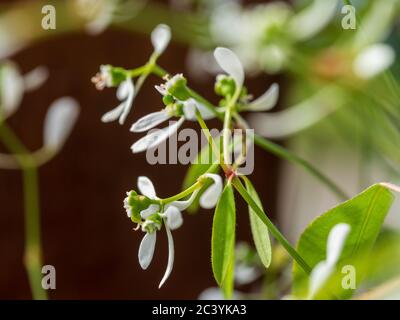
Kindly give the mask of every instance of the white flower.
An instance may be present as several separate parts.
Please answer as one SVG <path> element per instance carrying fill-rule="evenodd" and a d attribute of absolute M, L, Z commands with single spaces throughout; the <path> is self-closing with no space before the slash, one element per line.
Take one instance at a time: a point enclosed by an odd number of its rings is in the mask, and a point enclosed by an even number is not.
<path fill-rule="evenodd" d="M 353 70 L 356 75 L 360 78 L 365 79 L 369 79 L 381 73 L 390 67 L 394 63 L 395 59 L 395 52 L 390 46 L 383 44 L 378 43 L 367 47 L 360 52 L 353 63 Z"/>
<path fill-rule="evenodd" d="M 140 139 L 131 146 L 132 153 L 138 153 L 155 147 L 161 144 L 171 136 L 177 132 L 185 120 L 193 121 L 196 120 L 195 111 L 197 108 L 204 119 L 209 119 L 214 117 L 214 114 L 206 107 L 200 103 L 191 98 L 182 102 L 184 115 L 180 117 L 178 121 L 172 122 L 169 126 L 162 129 L 155 130 Z M 175 116 L 173 112 L 168 107 L 158 112 L 151 113 L 139 119 L 131 126 L 130 131 L 133 132 L 142 132 L 147 131 Z"/>
<path fill-rule="evenodd" d="M 350 225 L 343 223 L 341 223 L 334 226 L 331 230 L 328 237 L 327 242 L 327 246 L 326 251 L 327 253 L 326 260 L 320 262 L 316 265 L 312 271 L 310 276 L 309 293 L 309 299 L 312 299 L 324 285 L 334 271 L 338 262 L 345 243 L 347 237 L 350 231 Z"/>
<path fill-rule="evenodd" d="M 135 95 L 135 88 L 133 82 L 131 78 L 128 78 L 120 84 L 117 90 L 117 97 L 121 102 L 117 107 L 103 115 L 101 119 L 105 123 L 114 121 L 118 119 L 120 124 L 123 125 L 131 109 L 132 105 Z"/>
<path fill-rule="evenodd" d="M 244 80 L 244 69 L 239 59 L 234 52 L 226 48 L 219 47 L 214 50 L 214 55 L 217 62 L 220 66 L 229 76 L 233 78 L 236 84 L 237 88 L 242 88 Z M 266 111 L 272 109 L 276 104 L 278 100 L 279 94 L 279 84 L 274 83 L 265 93 L 258 98 L 249 103 L 241 108 L 241 111 Z"/>
<path fill-rule="evenodd" d="M 24 75 L 22 75 L 17 65 L 10 61 L 5 61 L 0 68 L 0 95 L 1 115 L 4 119 L 16 112 L 22 100 L 25 91 L 26 92 L 33 91 L 42 85 L 48 79 L 48 72 L 47 68 L 40 66 L 36 68 Z"/>
<path fill-rule="evenodd" d="M 67 138 L 70 134 L 79 114 L 79 107 L 77 101 L 70 97 L 63 97 L 53 102 L 48 111 L 45 119 L 44 130 L 44 144 L 46 148 L 55 151 L 61 149 L 65 142 Z"/>
<path fill-rule="evenodd" d="M 153 257 L 157 237 L 156 234 L 161 228 L 161 222 L 154 218 L 155 213 L 163 220 L 167 235 L 169 252 L 167 267 L 163 277 L 159 285 L 159 289 L 165 283 L 172 271 L 174 260 L 174 244 L 171 230 L 176 230 L 183 224 L 182 211 L 188 208 L 192 203 L 196 197 L 200 189 L 196 189 L 187 200 L 178 200 L 167 204 L 163 208 L 157 204 L 152 204 L 140 212 L 141 218 L 145 220 L 142 224 L 142 230 L 146 233 L 142 240 L 139 248 L 138 257 L 139 263 L 142 269 L 147 269 L 151 262 Z M 214 182 L 205 193 L 211 189 L 213 194 L 205 197 L 204 193 L 200 199 L 200 205 L 206 204 L 206 209 L 215 205 L 222 191 L 222 180 L 220 176 L 215 174 L 206 174 L 202 177 L 212 179 Z M 146 197 L 153 200 L 158 200 L 153 184 L 149 178 L 142 176 L 138 178 L 138 188 L 141 194 Z M 129 193 L 127 193 L 127 198 L 124 199 L 124 207 L 129 218 L 132 214 L 132 209 L 129 203 Z"/>

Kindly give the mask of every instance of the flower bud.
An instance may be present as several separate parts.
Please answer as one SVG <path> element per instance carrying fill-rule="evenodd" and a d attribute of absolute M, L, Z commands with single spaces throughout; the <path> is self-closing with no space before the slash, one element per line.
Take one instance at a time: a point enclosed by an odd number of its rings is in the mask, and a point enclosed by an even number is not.
<path fill-rule="evenodd" d="M 235 93 L 236 85 L 234 80 L 232 77 L 224 75 L 218 75 L 216 79 L 216 83 L 215 84 L 214 89 L 216 93 L 217 94 L 223 97 L 231 97 Z"/>
<path fill-rule="evenodd" d="M 128 215 L 134 223 L 140 223 L 142 220 L 140 213 L 144 210 L 148 208 L 152 202 L 152 200 L 145 196 L 137 194 L 137 193 L 133 190 L 129 192 L 128 191 L 127 196 L 124 200 L 124 207 L 126 210 Z"/>
<path fill-rule="evenodd" d="M 177 74 L 169 80 L 167 82 L 165 86 L 166 92 L 173 97 L 178 100 L 184 101 L 190 98 L 190 94 L 188 93 L 187 86 L 187 82 L 186 78 L 184 78 L 182 74 Z"/>

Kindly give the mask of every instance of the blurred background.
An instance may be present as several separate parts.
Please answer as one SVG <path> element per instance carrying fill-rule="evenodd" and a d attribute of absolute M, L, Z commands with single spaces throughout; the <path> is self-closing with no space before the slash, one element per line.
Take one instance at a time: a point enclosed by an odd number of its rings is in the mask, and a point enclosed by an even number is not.
<path fill-rule="evenodd" d="M 249 75 L 246 83 L 250 92 L 256 97 L 275 81 L 281 86 L 279 105 L 272 111 L 278 114 L 305 101 L 325 87 L 334 85 L 339 94 L 322 94 L 317 103 L 343 105 L 340 111 L 330 112 L 313 122 L 306 119 L 304 127 L 284 133 L 267 131 L 265 135 L 307 159 L 333 179 L 351 196 L 376 181 L 399 182 L 399 121 L 400 117 L 399 60 L 392 61 L 387 69 L 393 74 L 394 87 L 386 88 L 383 78 L 358 79 L 350 69 L 347 58 L 355 56 L 358 49 L 354 44 L 358 30 L 343 30 L 340 24 L 342 3 L 338 2 L 333 14 L 315 35 L 303 39 L 299 36 L 267 32 L 263 28 L 284 28 L 284 24 L 274 20 L 272 27 L 265 24 L 272 19 L 287 21 L 292 14 L 310 5 L 313 1 L 286 1 L 288 12 L 281 10 L 282 16 L 276 17 L 263 7 L 253 7 L 270 1 L 241 1 L 238 8 L 261 23 L 248 26 L 249 18 L 228 20 L 221 6 L 233 1 L 133 1 L 97 1 L 101 6 L 116 2 L 127 6 L 102 26 L 94 28 L 87 25 L 92 17 L 83 9 L 94 5 L 95 1 L 0 1 L 0 56 L 4 61 L 13 60 L 23 75 L 41 64 L 49 70 L 49 78 L 39 89 L 25 94 L 16 113 L 6 120 L 31 151 L 40 148 L 43 142 L 43 123 L 49 105 L 61 96 L 72 96 L 80 103 L 80 115 L 75 127 L 63 148 L 54 159 L 40 168 L 40 203 L 44 262 L 55 266 L 57 274 L 57 289 L 49 292 L 50 299 L 196 299 L 204 289 L 215 286 L 210 263 L 212 211 L 201 210 L 195 215 L 185 214 L 183 227 L 174 232 L 175 248 L 175 261 L 173 273 L 164 287 L 156 289 L 167 262 L 167 246 L 165 232 L 159 238 L 154 260 L 148 270 L 142 271 L 137 260 L 137 252 L 142 236 L 127 219 L 122 203 L 126 191 L 136 187 L 137 176 L 146 175 L 152 180 L 160 197 L 166 197 L 180 192 L 187 167 L 177 165 L 150 166 L 146 161 L 145 154 L 133 155 L 129 147 L 140 136 L 129 132 L 129 125 L 143 115 L 160 109 L 161 102 L 153 87 L 161 81 L 151 76 L 136 99 L 125 126 L 99 121 L 102 115 L 116 105 L 115 90 L 97 91 L 90 80 L 102 63 L 131 68 L 145 64 L 153 49 L 148 35 L 158 23 L 168 23 L 172 29 L 172 42 L 158 62 L 171 73 L 184 73 L 192 87 L 215 102 L 213 72 L 207 66 L 207 53 L 218 45 L 228 46 L 240 52 Z M 339 202 L 336 196 L 305 172 L 257 148 L 255 155 L 255 171 L 251 177 L 270 216 L 294 243 L 311 219 Z M 31 294 L 23 263 L 24 231 L 21 173 L 17 170 L 0 170 L 0 257 L 0 299 L 31 299 Z M 399 1 L 389 0 L 385 7 L 374 7 L 378 1 L 354 1 L 361 15 L 371 15 L 378 9 L 382 20 L 375 20 L 375 29 L 383 29 L 372 42 L 387 43 L 397 54 L 399 49 Z M 249 46 L 254 44 L 219 34 L 212 30 L 232 31 L 234 27 L 247 32 L 242 39 L 249 40 L 252 34 L 265 32 L 267 43 L 275 41 L 276 46 L 266 51 Z M 237 239 L 252 243 L 246 205 L 238 201 Z M 57 29 L 43 31 L 41 7 L 51 3 L 57 10 Z M 400 218 L 395 206 L 390 218 L 392 228 L 399 224 Z M 384 112 L 376 115 L 373 101 L 385 102 Z M 263 134 L 263 126 L 250 118 L 250 123 Z M 249 291 L 258 286 L 257 282 L 239 289 Z M 263 51 L 269 64 L 257 61 Z M 311 17 L 312 25 L 324 11 Z M 377 95 L 370 98 L 365 92 Z M 220 126 L 217 121 L 209 126 Z M 315 112 L 306 107 L 305 112 Z"/>

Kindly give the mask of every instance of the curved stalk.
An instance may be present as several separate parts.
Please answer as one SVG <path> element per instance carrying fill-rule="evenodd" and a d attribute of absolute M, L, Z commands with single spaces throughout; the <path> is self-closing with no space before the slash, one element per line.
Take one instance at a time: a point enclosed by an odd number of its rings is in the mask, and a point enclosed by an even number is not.
<path fill-rule="evenodd" d="M 47 293 L 42 286 L 41 282 L 42 276 L 41 269 L 43 264 L 41 239 L 39 197 L 38 172 L 37 164 L 29 152 L 10 128 L 4 122 L 0 121 L 0 137 L 7 148 L 13 153 L 19 164 L 23 174 L 24 205 L 25 231 L 24 265 L 27 272 L 33 299 L 38 300 L 44 300 L 48 298 Z"/>

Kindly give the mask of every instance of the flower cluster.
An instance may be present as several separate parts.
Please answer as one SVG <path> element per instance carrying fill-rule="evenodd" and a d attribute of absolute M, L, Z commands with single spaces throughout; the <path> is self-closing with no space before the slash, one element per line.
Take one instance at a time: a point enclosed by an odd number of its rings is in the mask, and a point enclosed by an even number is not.
<path fill-rule="evenodd" d="M 169 252 L 167 268 L 159 286 L 160 288 L 165 282 L 172 271 L 174 260 L 174 244 L 171 231 L 179 228 L 183 223 L 182 212 L 190 206 L 197 196 L 207 179 L 211 179 L 214 183 L 204 191 L 200 198 L 199 204 L 204 208 L 213 208 L 216 204 L 222 190 L 222 181 L 220 176 L 215 174 L 206 173 L 199 178 L 194 188 L 184 196 L 191 195 L 187 200 L 175 200 L 161 199 L 157 196 L 153 184 L 149 178 L 142 176 L 138 178 L 137 186 L 140 194 L 132 190 L 126 193 L 126 197 L 123 202 L 127 215 L 145 234 L 139 248 L 138 257 L 140 266 L 144 269 L 147 269 L 151 262 L 153 257 L 157 236 L 157 232 L 161 230 L 162 225 L 164 224 L 167 236 Z"/>

